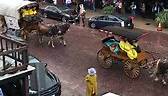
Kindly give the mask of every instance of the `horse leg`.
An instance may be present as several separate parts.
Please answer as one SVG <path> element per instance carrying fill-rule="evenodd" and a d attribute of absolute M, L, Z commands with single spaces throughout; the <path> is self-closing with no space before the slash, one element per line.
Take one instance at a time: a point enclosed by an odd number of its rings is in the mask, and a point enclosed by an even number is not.
<path fill-rule="evenodd" d="M 50 45 L 51 41 L 51 36 L 49 42 L 48 40 L 48 45 Z"/>
<path fill-rule="evenodd" d="M 41 45 L 43 41 L 43 35 L 41 35 L 40 37 L 39 35 L 39 41 Z"/>
<path fill-rule="evenodd" d="M 27 34 L 24 34 L 23 38 L 25 39 L 23 40 L 27 40 Z"/>
<path fill-rule="evenodd" d="M 53 48 L 55 47 L 54 44 L 54 38 L 53 40 L 54 36 L 51 36 L 51 44 Z"/>
<path fill-rule="evenodd" d="M 65 46 L 66 46 L 66 41 L 65 41 L 63 36 L 61 36 L 60 39 L 61 39 L 61 43 Z"/>

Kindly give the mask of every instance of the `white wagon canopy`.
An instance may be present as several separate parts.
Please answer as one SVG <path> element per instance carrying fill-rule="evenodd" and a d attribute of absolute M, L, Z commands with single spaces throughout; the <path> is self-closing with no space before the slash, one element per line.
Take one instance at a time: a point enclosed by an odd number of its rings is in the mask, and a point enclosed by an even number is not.
<path fill-rule="evenodd" d="M 1 19 L 2 21 L 4 17 L 5 21 L 5 23 L 8 29 L 10 28 L 13 29 L 20 29 L 21 27 L 19 23 L 19 22 L 22 23 L 22 21 L 26 21 L 30 22 L 35 21 L 34 17 L 36 17 L 38 13 L 39 7 L 38 3 L 37 2 L 33 2 L 24 0 L 0 0 L 0 13 Z"/>
<path fill-rule="evenodd" d="M 19 0 L 0 0 L 0 15 L 5 16 L 13 17 L 17 19 L 20 19 L 21 12 L 18 11 L 21 11 L 22 8 L 29 5 L 33 5 L 34 4 L 35 6 L 36 2 L 27 1 Z"/>

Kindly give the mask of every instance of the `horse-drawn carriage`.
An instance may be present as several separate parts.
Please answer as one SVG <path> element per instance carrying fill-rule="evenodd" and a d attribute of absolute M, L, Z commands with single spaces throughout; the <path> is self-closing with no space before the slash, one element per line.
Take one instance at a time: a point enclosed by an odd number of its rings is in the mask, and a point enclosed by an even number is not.
<path fill-rule="evenodd" d="M 11 30 L 14 32 L 12 32 L 15 36 L 17 31 L 19 33 L 23 32 L 21 30 L 26 28 L 26 26 L 37 26 L 37 25 L 39 21 L 40 20 L 36 17 L 38 17 L 37 14 L 38 16 L 39 5 L 35 2 L 26 1 L 22 0 L 0 0 L 0 11 L 1 23 L 2 23 L 1 27 L 3 28 L 7 28 L 7 31 Z"/>
<path fill-rule="evenodd" d="M 97 54 L 97 58 L 98 62 L 102 65 L 102 67 L 106 68 L 110 68 L 114 63 L 123 63 L 123 68 L 126 75 L 131 78 L 137 78 L 140 74 L 140 68 L 142 68 L 150 66 L 148 62 L 150 62 L 154 60 L 153 56 L 149 52 L 139 49 L 141 48 L 137 45 L 137 41 L 143 36 L 149 33 L 137 32 L 133 32 L 134 28 L 133 30 L 117 27 L 113 27 L 109 26 L 102 29 L 108 31 L 108 33 L 112 32 L 112 33 L 111 37 L 108 37 L 102 40 L 103 46 L 98 52 Z"/>
<path fill-rule="evenodd" d="M 39 6 L 37 2 L 26 1 L 22 0 L 0 0 L 0 14 L 2 25 L 1 27 L 3 28 L 7 28 L 7 31 L 4 32 L 9 33 L 8 36 L 12 36 L 13 38 L 13 35 L 17 37 L 21 37 L 26 40 L 29 34 L 30 33 L 34 31 L 38 34 L 40 38 L 44 37 L 42 36 L 46 36 L 50 37 L 50 42 L 49 40 L 48 44 L 52 43 L 51 44 L 54 48 L 53 39 L 55 37 L 60 40 L 59 41 L 65 45 L 66 45 L 66 43 L 63 37 L 63 36 L 68 29 L 69 29 L 70 25 L 66 23 L 50 24 L 44 23 L 42 18 L 39 15 Z M 41 40 L 43 39 L 39 39 Z"/>

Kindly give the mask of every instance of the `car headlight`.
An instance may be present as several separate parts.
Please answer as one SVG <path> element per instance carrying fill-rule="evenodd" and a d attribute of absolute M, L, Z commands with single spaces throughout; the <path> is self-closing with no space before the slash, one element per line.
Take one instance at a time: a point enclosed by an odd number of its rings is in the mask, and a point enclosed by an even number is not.
<path fill-rule="evenodd" d="M 125 25 L 123 20 L 121 23 L 121 27 L 124 27 Z"/>
<path fill-rule="evenodd" d="M 78 20 L 78 17 L 75 17 L 76 20 Z"/>
<path fill-rule="evenodd" d="M 71 16 L 67 14 L 63 14 L 65 15 L 64 16 L 69 17 Z"/>

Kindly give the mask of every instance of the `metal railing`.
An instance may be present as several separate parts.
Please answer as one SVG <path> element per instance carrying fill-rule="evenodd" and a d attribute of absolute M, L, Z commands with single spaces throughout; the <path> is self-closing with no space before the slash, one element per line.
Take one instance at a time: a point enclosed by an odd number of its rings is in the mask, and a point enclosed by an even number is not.
<path fill-rule="evenodd" d="M 27 47 L 26 43 L 20 42 L 10 38 L 3 35 L 0 35 L 0 59 L 2 62 L 2 64 L 0 64 L 1 68 L 0 72 L 0 76 L 11 73 L 14 73 L 20 70 L 26 70 L 28 65 L 28 58 Z"/>

